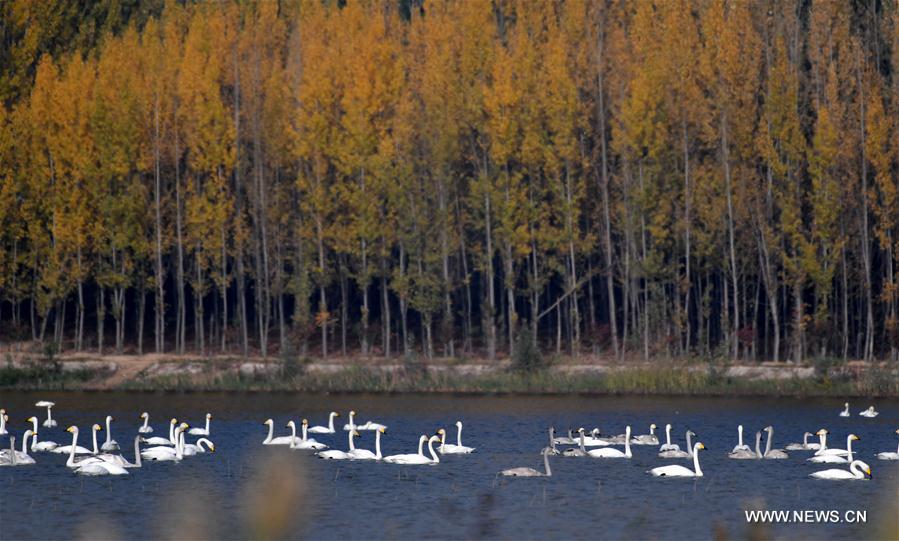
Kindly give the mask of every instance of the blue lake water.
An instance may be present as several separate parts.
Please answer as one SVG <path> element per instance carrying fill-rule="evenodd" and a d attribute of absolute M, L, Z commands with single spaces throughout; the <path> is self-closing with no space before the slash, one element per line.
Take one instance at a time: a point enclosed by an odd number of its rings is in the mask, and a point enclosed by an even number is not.
<path fill-rule="evenodd" d="M 881 413 L 874 420 L 856 416 L 869 402 L 853 402 L 851 418 L 837 417 L 843 401 L 830 400 L 622 397 L 554 397 L 415 395 L 380 396 L 273 393 L 45 393 L 1 392 L 0 406 L 8 411 L 11 431 L 20 439 L 29 415 L 46 416 L 34 403 L 41 399 L 54 400 L 59 427 L 40 430 L 40 438 L 68 445 L 67 425 L 76 424 L 83 431 L 78 443 L 88 447 L 89 426 L 115 415 L 112 431 L 130 461 L 141 410 L 150 412 L 154 435 L 167 435 L 167 420 L 173 416 L 199 427 L 207 410 L 214 415 L 210 439 L 217 445 L 217 453 L 185 458 L 181 463 L 147 463 L 123 477 L 82 478 L 65 468 L 66 455 L 33 452 L 37 465 L 0 469 L 0 540 L 75 538 L 201 538 L 232 539 L 267 537 L 327 539 L 470 539 L 710 538 L 746 539 L 758 533 L 793 539 L 899 538 L 899 463 L 876 460 L 875 452 L 895 451 L 899 442 L 899 401 L 871 401 Z M 473 455 L 446 456 L 435 466 L 403 466 L 365 461 L 322 461 L 305 452 L 260 445 L 268 430 L 261 423 L 268 417 L 275 419 L 276 435 L 287 435 L 286 421 L 308 418 L 312 424 L 325 424 L 329 410 L 341 411 L 337 435 L 315 435 L 333 448 L 346 449 L 346 435 L 341 429 L 349 409 L 358 411 L 357 422 L 376 420 L 389 426 L 381 442 L 384 455 L 414 452 L 420 435 L 445 427 L 454 443 L 456 419 L 464 422 L 463 443 L 478 448 Z M 658 459 L 655 446 L 634 446 L 632 460 L 553 457 L 551 478 L 504 478 L 496 475 L 502 469 L 520 466 L 543 467 L 539 452 L 547 441 L 546 427 L 554 425 L 562 435 L 569 427 L 598 427 L 606 434 L 619 434 L 631 423 L 635 434 L 646 434 L 650 423 L 672 423 L 674 440 L 684 448 L 683 431 L 691 428 L 708 448 L 700 456 L 705 476 L 699 479 L 654 478 L 645 471 L 664 464 L 692 465 L 686 459 Z M 853 450 L 874 469 L 872 481 L 823 481 L 807 478 L 812 471 L 846 466 L 806 463 L 810 452 L 792 451 L 789 460 L 737 461 L 725 457 L 736 444 L 736 424 L 744 424 L 747 443 L 753 444 L 755 431 L 773 424 L 778 449 L 824 426 L 831 431 L 830 447 L 844 447 L 848 432 L 861 436 Z M 867 523 L 747 525 L 743 509 L 867 511 Z M 375 434 L 364 431 L 356 446 L 373 450 Z"/>

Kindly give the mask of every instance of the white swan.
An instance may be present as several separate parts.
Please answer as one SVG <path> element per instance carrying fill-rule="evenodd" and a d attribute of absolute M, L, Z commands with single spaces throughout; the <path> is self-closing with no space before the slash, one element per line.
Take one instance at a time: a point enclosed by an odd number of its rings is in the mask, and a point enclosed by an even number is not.
<path fill-rule="evenodd" d="M 348 451 L 332 450 L 321 451 L 315 454 L 320 458 L 331 460 L 348 460 L 353 458 L 351 454 L 355 449 L 353 438 L 359 437 L 359 433 L 355 430 L 351 430 L 346 433 L 348 433 Z"/>
<path fill-rule="evenodd" d="M 141 456 L 145 459 L 153 461 L 181 461 L 183 458 L 183 439 L 182 435 L 184 431 L 184 423 L 174 429 L 175 446 L 171 447 L 163 445 L 147 448 L 141 451 Z"/>
<path fill-rule="evenodd" d="M 114 419 L 113 417 L 108 415 L 106 418 L 106 441 L 101 445 L 101 450 L 106 451 L 115 451 L 120 449 L 118 444 L 111 436 L 111 423 Z"/>
<path fill-rule="evenodd" d="M 554 435 L 555 434 L 555 430 L 553 426 L 549 426 L 549 445 L 542 450 L 541 451 L 548 449 L 551 455 L 559 455 L 560 453 L 556 447 L 556 443 Z"/>
<path fill-rule="evenodd" d="M 328 448 L 328 446 L 311 438 L 307 438 L 308 428 L 308 420 L 303 418 L 302 425 L 302 440 L 297 440 L 291 444 L 290 449 L 313 450 L 323 450 Z M 292 429 L 291 430 L 292 435 L 295 435 L 296 428 L 294 422 L 290 421 L 287 426 Z"/>
<path fill-rule="evenodd" d="M 829 431 L 825 429 L 821 429 L 817 434 L 821 439 L 820 449 L 813 454 L 817 456 L 829 455 L 844 456 L 848 454 L 848 449 L 828 448 L 827 445 L 827 436 L 829 435 Z"/>
<path fill-rule="evenodd" d="M 51 451 L 59 447 L 58 443 L 51 441 L 46 441 L 38 442 L 38 421 L 37 417 L 33 416 L 26 420 L 32 423 L 33 429 L 31 451 L 34 452 L 42 452 Z"/>
<path fill-rule="evenodd" d="M 177 443 L 175 441 L 174 430 L 177 424 L 177 419 L 171 418 L 169 425 L 169 437 L 167 438 L 156 436 L 145 438 L 141 441 L 146 445 L 154 445 L 173 446 Z"/>
<path fill-rule="evenodd" d="M 785 459 L 789 457 L 788 453 L 781 449 L 772 449 L 773 445 L 773 439 L 774 431 L 773 426 L 769 426 L 764 429 L 768 432 L 766 444 L 766 450 L 763 456 L 766 459 Z"/>
<path fill-rule="evenodd" d="M 200 438 L 194 443 L 182 443 L 182 452 L 184 456 L 193 456 L 197 454 L 206 453 L 208 451 L 214 454 L 215 450 L 215 446 L 213 442 L 206 438 Z M 184 435 L 182 432 L 181 436 L 183 439 Z"/>
<path fill-rule="evenodd" d="M 740 451 L 751 451 L 748 445 L 745 445 L 743 441 L 743 426 L 741 423 L 738 427 L 738 444 L 733 448 L 732 453 L 736 453 Z"/>
<path fill-rule="evenodd" d="M 870 466 L 860 460 L 856 460 L 849 464 L 849 470 L 835 469 L 831 469 L 815 472 L 809 475 L 809 477 L 820 479 L 839 480 L 845 480 L 866 479 L 866 477 L 873 477 Z"/>
<path fill-rule="evenodd" d="M 809 432 L 805 432 L 803 435 L 803 443 L 793 443 L 789 444 L 784 448 L 787 450 L 816 450 L 820 448 L 819 444 L 815 443 L 808 443 L 808 438 L 815 435 Z"/>
<path fill-rule="evenodd" d="M 148 412 L 144 412 L 139 416 L 143 421 L 143 425 L 138 428 L 138 433 L 142 434 L 153 433 L 153 428 L 149 424 L 149 416 Z"/>
<path fill-rule="evenodd" d="M 0 409 L 0 435 L 7 435 L 8 433 L 6 428 L 6 424 L 8 417 L 5 409 Z"/>
<path fill-rule="evenodd" d="M 473 452 L 476 449 L 472 447 L 463 446 L 461 440 L 461 435 L 463 426 L 461 421 L 457 421 L 455 424 L 457 428 L 457 440 L 456 444 L 449 444 L 445 443 L 446 437 L 446 431 L 442 428 L 437 432 L 441 437 L 441 444 L 438 448 L 438 451 L 442 454 L 468 454 Z"/>
<path fill-rule="evenodd" d="M 659 440 L 655 432 L 657 428 L 656 423 L 651 423 L 650 428 L 650 433 L 648 434 L 634 436 L 631 442 L 634 445 L 659 445 Z"/>
<path fill-rule="evenodd" d="M 877 458 L 883 460 L 899 460 L 899 447 L 897 447 L 897 452 L 881 452 L 876 455 Z M 899 428 L 894 432 L 899 435 Z"/>
<path fill-rule="evenodd" d="M 587 452 L 588 456 L 595 458 L 632 458 L 631 448 L 630 447 L 631 428 L 628 424 L 626 428 L 624 444 L 625 446 L 625 451 L 623 452 L 617 449 L 607 447 L 605 448 L 591 450 Z"/>
<path fill-rule="evenodd" d="M 654 476 L 665 477 L 702 477 L 703 473 L 700 467 L 699 458 L 699 451 L 706 449 L 703 443 L 698 442 L 694 445 L 692 453 L 694 469 L 692 470 L 680 465 L 671 465 L 654 468 L 648 471 Z"/>
<path fill-rule="evenodd" d="M 427 435 L 423 435 L 419 437 L 418 452 L 413 454 L 403 454 L 391 455 L 383 458 L 383 462 L 402 464 L 406 464 L 417 461 L 418 457 L 425 458 L 423 452 L 423 446 L 429 439 Z"/>
<path fill-rule="evenodd" d="M 840 418 L 841 417 L 850 417 L 849 404 L 847 401 L 844 405 L 844 410 L 839 413 Z"/>
<path fill-rule="evenodd" d="M 369 450 L 363 449 L 354 449 L 349 453 L 354 460 L 381 460 L 382 458 L 380 442 L 381 435 L 386 432 L 386 428 L 382 428 L 375 431 L 375 447 L 376 451 L 374 453 Z"/>
<path fill-rule="evenodd" d="M 268 426 L 268 433 L 266 438 L 262 443 L 265 445 L 289 445 L 293 443 L 295 439 L 295 435 L 289 436 L 273 437 L 273 419 L 267 419 L 263 424 Z"/>
<path fill-rule="evenodd" d="M 72 444 L 66 447 L 70 447 L 69 456 L 65 466 L 71 468 L 79 468 L 85 465 L 96 462 L 102 462 L 104 461 L 96 456 L 75 457 L 79 433 L 79 429 L 75 426 L 71 426 L 66 429 L 66 431 L 72 434 Z M 96 431 L 100 429 L 99 425 L 95 424 L 92 428 L 95 437 Z"/>
<path fill-rule="evenodd" d="M 355 415 L 355 411 L 351 410 L 348 415 L 348 423 L 345 424 L 343 428 L 344 431 L 353 431 L 357 429 L 354 419 Z"/>
<path fill-rule="evenodd" d="M 207 413 L 205 417 L 205 428 L 191 428 L 188 432 L 188 434 L 193 435 L 210 436 L 210 421 L 212 418 L 212 413 Z"/>
<path fill-rule="evenodd" d="M 438 464 L 440 460 L 434 449 L 434 444 L 440 441 L 439 436 L 434 435 L 427 439 L 428 450 L 430 457 L 426 457 L 421 451 L 418 455 L 394 455 L 383 458 L 385 462 L 398 464 L 413 465 Z M 421 442 L 419 447 L 421 450 Z"/>
<path fill-rule="evenodd" d="M 697 435 L 689 429 L 685 432 L 685 437 L 687 445 L 687 451 L 680 450 L 679 447 L 675 445 L 672 447 L 678 447 L 677 449 L 671 449 L 659 452 L 658 455 L 661 458 L 688 458 L 692 457 L 692 436 Z"/>
<path fill-rule="evenodd" d="M 340 416 L 338 412 L 331 411 L 329 415 L 328 426 L 314 426 L 308 429 L 308 433 L 319 434 L 335 434 L 334 423 L 334 418 Z"/>
<path fill-rule="evenodd" d="M 672 426 L 670 423 L 666 425 L 665 429 L 666 431 L 666 443 L 660 446 L 659 450 L 660 452 L 667 451 L 680 451 L 679 445 L 671 443 L 671 432 Z"/>
<path fill-rule="evenodd" d="M 746 449 L 736 450 L 728 454 L 728 458 L 735 459 L 759 459 L 763 457 L 760 449 L 761 431 L 757 431 L 756 436 L 755 451 Z"/>
<path fill-rule="evenodd" d="M 544 449 L 543 454 L 545 471 L 541 472 L 533 468 L 525 467 L 521 467 L 508 469 L 500 471 L 500 475 L 512 477 L 548 477 L 552 476 L 552 472 L 550 466 L 548 458 L 549 454 L 549 449 Z"/>
<path fill-rule="evenodd" d="M 0 451 L 0 455 L 7 464 L 8 465 L 26 465 L 35 464 L 35 460 L 27 453 L 27 447 L 30 439 L 34 433 L 31 429 L 25 431 L 22 442 L 22 450 L 18 451 L 14 449 L 14 444 L 11 437 L 11 449 Z"/>
<path fill-rule="evenodd" d="M 852 441 L 859 441 L 861 439 L 852 433 L 847 436 L 847 444 L 846 455 L 830 454 L 814 455 L 806 460 L 813 463 L 824 463 L 847 464 L 853 462 Z"/>
<path fill-rule="evenodd" d="M 876 411 L 875 410 L 874 406 L 870 406 L 868 409 L 863 411 L 859 413 L 860 416 L 868 418 L 873 418 L 880 414 Z"/>
<path fill-rule="evenodd" d="M 357 426 L 357 430 L 376 431 L 383 429 L 386 430 L 387 426 L 383 424 L 370 421 L 368 421 L 362 425 Z"/>
<path fill-rule="evenodd" d="M 57 422 L 52 419 L 51 409 L 55 406 L 55 403 L 49 401 L 45 401 L 41 400 L 43 401 L 39 401 L 34 405 L 37 407 L 43 407 L 47 408 L 47 418 L 42 424 L 42 426 L 47 427 L 57 427 Z"/>
<path fill-rule="evenodd" d="M 82 475 L 94 476 L 107 475 L 126 475 L 128 473 L 124 466 L 118 461 L 121 460 L 130 467 L 141 467 L 140 457 L 138 453 L 139 449 L 139 439 L 135 438 L 135 444 L 136 464 L 127 463 L 123 458 L 115 455 L 105 455 L 85 457 L 76 460 L 74 450 L 76 446 L 78 431 L 77 427 L 71 426 L 66 430 L 73 434 L 73 441 L 72 446 L 73 450 L 70 454 L 66 466 L 73 469 L 74 473 Z M 116 460 L 100 458 L 104 456 L 116 458 Z"/>

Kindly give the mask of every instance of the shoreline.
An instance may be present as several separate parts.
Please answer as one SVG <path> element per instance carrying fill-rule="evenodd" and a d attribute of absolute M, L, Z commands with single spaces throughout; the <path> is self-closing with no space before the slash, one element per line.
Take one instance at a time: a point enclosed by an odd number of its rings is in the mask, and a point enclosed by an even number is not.
<path fill-rule="evenodd" d="M 394 394 L 399 393 L 443 394 L 592 395 L 647 396 L 844 397 L 899 398 L 899 371 L 889 364 L 852 362 L 838 369 L 820 365 L 800 365 L 783 363 L 733 364 L 709 360 L 638 362 L 611 362 L 593 358 L 562 358 L 542 369 L 527 372 L 515 370 L 508 359 L 491 362 L 480 359 L 436 359 L 429 362 L 354 358 L 319 361 L 308 359 L 276 359 L 158 355 L 62 355 L 52 359 L 8 354 L 0 363 L 0 390 L 161 391 L 263 391 Z"/>

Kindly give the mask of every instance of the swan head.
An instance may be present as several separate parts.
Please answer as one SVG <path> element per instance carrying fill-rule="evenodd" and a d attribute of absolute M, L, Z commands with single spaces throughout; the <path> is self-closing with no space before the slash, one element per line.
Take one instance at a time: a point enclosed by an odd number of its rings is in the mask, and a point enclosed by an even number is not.
<path fill-rule="evenodd" d="M 295 424 L 293 420 L 290 420 L 286 425 L 287 428 L 295 428 Z"/>
<path fill-rule="evenodd" d="M 349 413 L 350 416 L 353 416 L 357 413 L 353 410 L 352 409 Z"/>
<path fill-rule="evenodd" d="M 102 426 L 98 424 L 95 423 L 92 427 L 92 430 L 96 432 L 97 431 L 102 431 Z"/>
<path fill-rule="evenodd" d="M 140 414 L 139 418 L 141 419 L 145 419 L 149 417 L 149 414 L 146 412 L 144 412 Z"/>
<path fill-rule="evenodd" d="M 582 427 L 581 427 L 577 429 L 577 431 L 579 434 L 583 434 L 587 431 Z"/>
<path fill-rule="evenodd" d="M 462 423 L 461 421 L 457 421 L 455 424 L 456 427 L 460 428 L 462 427 Z"/>
<path fill-rule="evenodd" d="M 822 436 L 829 434 L 829 432 L 827 429 L 821 428 L 823 429 L 818 429 L 820 430 L 816 432 L 815 435 Z"/>
<path fill-rule="evenodd" d="M 273 425 L 273 421 L 272 419 L 268 419 L 261 424 L 265 425 Z"/>
<path fill-rule="evenodd" d="M 849 407 L 849 403 L 847 402 L 845 402 L 844 405 L 845 408 L 848 408 Z"/>
<path fill-rule="evenodd" d="M 212 415 L 211 413 L 207 413 L 205 417 L 207 420 L 211 420 L 212 419 Z"/>
<path fill-rule="evenodd" d="M 353 430 L 351 434 L 352 434 L 352 437 L 360 437 L 360 433 L 358 431 L 354 430 Z"/>
<path fill-rule="evenodd" d="M 76 434 L 78 433 L 78 429 L 77 426 L 76 426 L 72 425 L 74 426 L 70 426 L 65 430 L 70 433 Z"/>
<path fill-rule="evenodd" d="M 596 428 L 595 428 L 591 431 L 591 435 L 594 437 L 596 437 L 600 435 L 601 433 L 600 429 Z"/>
<path fill-rule="evenodd" d="M 741 431 L 743 430 L 743 425 L 741 424 L 738 425 L 738 430 Z"/>
<path fill-rule="evenodd" d="M 307 426 L 309 424 L 308 420 L 304 418 L 303 420 L 302 418 L 302 423 L 300 423 L 304 426 Z"/>
<path fill-rule="evenodd" d="M 340 416 L 339 412 L 333 411 L 329 414 L 332 416 L 336 417 L 340 417 Z"/>
<path fill-rule="evenodd" d="M 707 449 L 706 448 L 706 447 L 703 443 L 699 442 L 697 442 L 694 447 L 696 451 L 703 450 Z"/>
<path fill-rule="evenodd" d="M 655 423 L 651 423 L 650 428 L 652 430 L 653 430 L 657 429 L 657 425 Z"/>
<path fill-rule="evenodd" d="M 898 429 L 894 432 L 897 434 L 899 434 L 899 429 Z"/>
<path fill-rule="evenodd" d="M 696 435 L 696 433 L 691 430 L 688 429 L 687 432 L 691 437 L 695 437 Z"/>
<path fill-rule="evenodd" d="M 188 423 L 184 422 L 183 421 L 180 425 L 181 430 L 184 431 L 191 427 L 190 426 Z"/>
<path fill-rule="evenodd" d="M 33 422 L 37 422 L 37 418 L 33 416 L 26 419 L 26 422 L 33 423 Z"/>
<path fill-rule="evenodd" d="M 6 410 L 2 408 L 0 408 L 0 415 L 2 415 L 6 414 Z"/>
<path fill-rule="evenodd" d="M 666 430 L 671 430 L 672 426 L 670 423 L 667 423 L 665 427 Z"/>
<path fill-rule="evenodd" d="M 436 434 L 439 436 L 445 435 L 446 433 L 445 429 L 441 428 L 436 431 Z"/>
<path fill-rule="evenodd" d="M 114 421 L 114 417 L 110 415 L 109 414 L 106 418 L 106 422 L 109 422 Z"/>
<path fill-rule="evenodd" d="M 177 420 L 176 418 L 172 418 L 170 421 L 171 426 L 172 425 L 176 425 L 177 424 Z"/>
<path fill-rule="evenodd" d="M 803 435 L 804 437 L 807 436 L 812 436 L 815 435 L 809 432 L 805 432 Z"/>
<path fill-rule="evenodd" d="M 771 432 L 775 429 L 772 428 L 774 427 L 770 425 L 766 427 L 765 428 L 764 430 L 770 433 Z"/>
<path fill-rule="evenodd" d="M 850 434 L 848 438 L 849 440 L 854 441 L 860 441 L 860 437 L 854 434 Z"/>
<path fill-rule="evenodd" d="M 386 427 L 382 427 L 377 430 L 382 434 L 386 433 Z"/>
<path fill-rule="evenodd" d="M 440 441 L 440 437 L 435 435 L 434 435 L 429 438 L 428 443 L 437 443 Z"/>

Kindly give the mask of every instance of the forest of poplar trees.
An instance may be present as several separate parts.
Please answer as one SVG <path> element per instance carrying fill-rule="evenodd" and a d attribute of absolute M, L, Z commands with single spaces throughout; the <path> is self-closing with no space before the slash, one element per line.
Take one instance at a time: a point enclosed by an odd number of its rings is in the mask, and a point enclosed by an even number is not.
<path fill-rule="evenodd" d="M 885 0 L 645 0 L 331 0 L 230 2 L 11 0 L 0 5 L 0 339 L 88 352 L 335 356 L 505 357 L 515 345 L 532 340 L 544 353 L 630 359 L 699 357 L 781 361 L 814 358 L 897 359 L 898 346 L 899 144 L 899 7 Z"/>

